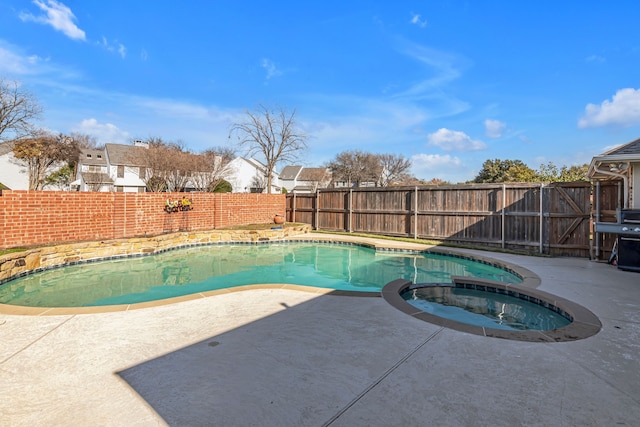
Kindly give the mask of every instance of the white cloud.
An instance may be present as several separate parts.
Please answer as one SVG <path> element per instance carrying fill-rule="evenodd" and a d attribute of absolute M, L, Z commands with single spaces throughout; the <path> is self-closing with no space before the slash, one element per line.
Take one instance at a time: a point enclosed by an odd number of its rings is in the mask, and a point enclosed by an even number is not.
<path fill-rule="evenodd" d="M 586 62 L 590 62 L 603 63 L 605 62 L 605 58 L 601 56 L 593 54 L 594 55 L 591 55 L 586 58 Z"/>
<path fill-rule="evenodd" d="M 415 168 L 419 170 L 436 170 L 438 171 L 445 170 L 452 167 L 458 167 L 462 166 L 462 161 L 457 157 L 452 157 L 451 155 L 425 154 L 421 153 L 412 156 L 412 162 Z"/>
<path fill-rule="evenodd" d="M 427 180 L 437 178 L 451 182 L 463 182 L 470 179 L 469 172 L 459 157 L 447 155 L 429 154 L 420 153 L 411 157 L 412 164 L 411 173 L 416 177 Z"/>
<path fill-rule="evenodd" d="M 590 104 L 586 106 L 584 115 L 578 120 L 578 127 L 583 128 L 613 125 L 627 127 L 640 125 L 640 89 L 626 88 L 617 91 L 611 100 L 605 100 L 600 105 Z"/>
<path fill-rule="evenodd" d="M 261 66 L 266 70 L 267 74 L 266 78 L 269 79 L 283 75 L 282 71 L 278 70 L 274 62 L 268 59 L 264 58 L 263 60 L 262 58 Z"/>
<path fill-rule="evenodd" d="M 41 83 L 45 82 L 52 86 L 59 86 L 65 81 L 69 79 L 77 79 L 82 75 L 78 71 L 72 68 L 58 64 L 48 58 L 44 58 L 37 55 L 30 55 L 26 53 L 20 48 L 0 39 L 0 75 L 9 76 L 13 78 L 24 80 L 26 84 L 28 78 L 32 78 L 31 83 Z"/>
<path fill-rule="evenodd" d="M 209 110 L 203 106 L 191 103 L 187 103 L 174 99 L 141 98 L 133 97 L 128 101 L 139 105 L 142 110 L 152 113 L 161 117 L 168 117 L 174 119 L 189 119 L 206 120 L 210 118 Z"/>
<path fill-rule="evenodd" d="M 443 86 L 457 79 L 461 76 L 460 65 L 464 60 L 457 56 L 428 47 L 406 41 L 402 41 L 401 52 L 406 55 L 421 63 L 432 70 L 430 78 L 420 81 L 407 90 L 398 95 L 401 96 L 417 97 L 419 99 L 430 97 L 436 92 L 442 90 Z"/>
<path fill-rule="evenodd" d="M 47 1 L 34 0 L 33 3 L 41 9 L 46 14 L 37 16 L 27 12 L 20 13 L 19 16 L 22 21 L 30 21 L 48 25 L 63 33 L 71 39 L 82 40 L 86 40 L 85 32 L 79 28 L 75 23 L 76 18 L 70 8 L 63 4 L 54 0 L 45 0 Z"/>
<path fill-rule="evenodd" d="M 94 118 L 84 120 L 72 130 L 80 133 L 87 134 L 96 138 L 99 143 L 119 143 L 124 144 L 128 143 L 131 138 L 130 134 L 120 129 L 111 123 L 101 124 Z"/>
<path fill-rule="evenodd" d="M 422 19 L 420 14 L 416 14 L 412 13 L 412 17 L 410 21 L 412 25 L 413 24 L 416 25 L 422 28 L 426 27 L 427 23 L 427 21 Z"/>
<path fill-rule="evenodd" d="M 503 132 L 506 127 L 506 123 L 496 120 L 488 119 L 484 121 L 486 131 L 485 132 L 486 136 L 493 138 L 498 138 L 502 137 Z"/>
<path fill-rule="evenodd" d="M 102 47 L 108 51 L 113 53 L 117 53 L 124 59 L 126 55 L 127 50 L 125 46 L 117 41 L 117 40 L 111 43 L 103 36 L 101 41 L 95 43 Z"/>
<path fill-rule="evenodd" d="M 0 74 L 17 75 L 36 74 L 36 70 L 39 64 L 43 62 L 42 58 L 35 55 L 29 56 L 25 56 L 15 52 L 15 48 L 13 46 L 7 45 L 0 40 Z"/>
<path fill-rule="evenodd" d="M 429 145 L 437 146 L 438 147 L 445 151 L 469 151 L 482 150 L 487 148 L 486 144 L 479 140 L 473 140 L 463 132 L 450 130 L 445 128 L 442 128 L 437 131 L 428 135 L 428 141 Z"/>

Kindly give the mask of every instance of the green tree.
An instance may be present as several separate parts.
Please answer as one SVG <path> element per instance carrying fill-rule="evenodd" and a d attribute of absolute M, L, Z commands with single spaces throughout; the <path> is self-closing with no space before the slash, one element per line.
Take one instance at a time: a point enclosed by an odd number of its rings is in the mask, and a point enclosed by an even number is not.
<path fill-rule="evenodd" d="M 212 191 L 214 193 L 228 193 L 233 191 L 232 186 L 229 182 L 223 179 L 216 183 L 216 184 Z"/>
<path fill-rule="evenodd" d="M 492 183 L 515 182 L 533 182 L 537 181 L 537 173 L 520 160 L 507 160 L 495 159 L 485 161 L 481 170 L 472 182 L 477 183 Z"/>
<path fill-rule="evenodd" d="M 559 176 L 559 172 L 557 166 L 553 162 L 549 162 L 546 164 L 541 164 L 537 172 L 539 180 L 542 182 L 553 182 L 557 181 Z"/>
<path fill-rule="evenodd" d="M 52 173 L 46 177 L 44 181 L 43 188 L 48 187 L 54 187 L 60 189 L 69 190 L 71 182 L 73 181 L 73 177 L 75 176 L 74 171 L 75 168 L 71 165 L 67 164 Z"/>
<path fill-rule="evenodd" d="M 541 182 L 565 182 L 588 181 L 588 177 L 587 174 L 589 165 L 587 164 L 570 166 L 570 167 L 564 165 L 559 169 L 553 162 L 549 162 L 546 164 L 542 164 L 537 172 L 538 178 Z"/>
<path fill-rule="evenodd" d="M 563 166 L 560 173 L 559 180 L 564 182 L 585 181 L 589 181 L 588 174 L 588 170 L 589 166 L 587 163 L 582 165 L 576 165 L 568 167 L 567 166 Z"/>

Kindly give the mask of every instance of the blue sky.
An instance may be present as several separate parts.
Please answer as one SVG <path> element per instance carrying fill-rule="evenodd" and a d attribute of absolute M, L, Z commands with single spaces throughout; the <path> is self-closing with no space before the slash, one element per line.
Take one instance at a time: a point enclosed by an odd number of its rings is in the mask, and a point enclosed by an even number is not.
<path fill-rule="evenodd" d="M 605 1 L 357 1 L 158 1 L 153 3 L 137 1 L 5 0 L 0 5 L 0 76 L 18 81 L 38 98 L 44 109 L 41 126 L 57 132 L 82 132 L 96 137 L 99 142 L 129 143 L 133 138 L 161 137 L 166 140 L 179 140 L 194 151 L 229 144 L 229 127 L 260 104 L 297 110 L 298 123 L 310 137 L 301 164 L 318 167 L 348 149 L 400 154 L 413 160 L 413 174 L 427 180 L 435 177 L 455 182 L 473 179 L 486 159 L 518 159 L 535 169 L 550 160 L 557 165 L 587 164 L 594 155 L 640 137 L 640 39 L 636 30 L 640 4 L 633 0 Z"/>

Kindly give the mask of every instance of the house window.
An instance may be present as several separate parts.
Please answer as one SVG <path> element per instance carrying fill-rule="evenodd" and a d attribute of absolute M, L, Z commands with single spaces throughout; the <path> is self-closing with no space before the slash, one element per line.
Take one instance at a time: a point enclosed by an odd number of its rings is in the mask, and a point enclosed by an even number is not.
<path fill-rule="evenodd" d="M 123 186 L 116 186 L 116 192 L 123 192 Z"/>
<path fill-rule="evenodd" d="M 118 165 L 117 168 L 117 177 L 120 178 L 124 178 L 124 165 Z"/>

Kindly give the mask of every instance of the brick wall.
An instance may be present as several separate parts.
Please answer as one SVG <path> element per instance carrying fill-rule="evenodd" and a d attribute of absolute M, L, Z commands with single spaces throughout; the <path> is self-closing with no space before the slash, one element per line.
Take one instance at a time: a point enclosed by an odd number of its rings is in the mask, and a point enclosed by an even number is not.
<path fill-rule="evenodd" d="M 7 248 L 77 241 L 100 240 L 129 237 L 157 235 L 179 231 L 201 231 L 237 225 L 271 222 L 276 213 L 285 215 L 285 195 L 226 193 L 222 194 L 206 193 L 186 193 L 193 201 L 193 210 L 168 213 L 164 211 L 165 201 L 181 199 L 185 193 L 120 193 L 15 191 L 5 190 L 0 193 L 0 248 Z"/>

